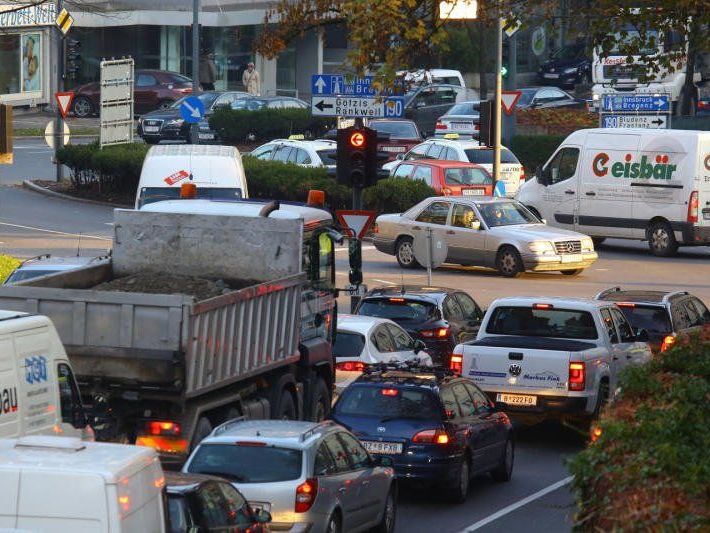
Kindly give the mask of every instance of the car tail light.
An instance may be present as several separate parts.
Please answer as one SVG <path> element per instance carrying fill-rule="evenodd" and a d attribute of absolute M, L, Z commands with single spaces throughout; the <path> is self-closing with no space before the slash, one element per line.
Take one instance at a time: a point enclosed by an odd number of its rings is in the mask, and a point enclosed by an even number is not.
<path fill-rule="evenodd" d="M 524 168 L 521 168 L 519 179 L 520 183 L 525 182 L 526 177 L 525 174 Z"/>
<path fill-rule="evenodd" d="M 447 130 L 448 128 L 448 126 L 444 123 L 440 121 L 437 121 L 435 128 L 437 130 Z"/>
<path fill-rule="evenodd" d="M 449 444 L 451 439 L 445 431 L 439 429 L 437 430 L 427 430 L 421 431 L 415 434 L 412 439 L 412 443 L 423 444 L 430 444 L 445 445 Z"/>
<path fill-rule="evenodd" d="M 389 298 L 389 301 L 395 303 L 404 303 L 405 301 L 405 299 L 403 298 Z"/>
<path fill-rule="evenodd" d="M 420 331 L 421 336 L 427 338 L 444 338 L 448 336 L 449 332 L 449 327 L 444 327 L 442 328 L 438 328 L 431 330 L 424 330 Z"/>
<path fill-rule="evenodd" d="M 308 478 L 296 488 L 295 509 L 295 513 L 303 513 L 309 511 L 313 504 L 316 498 L 318 490 L 318 481 L 314 478 Z"/>
<path fill-rule="evenodd" d="M 192 93 L 192 88 L 190 87 L 186 87 L 182 88 L 176 88 L 175 91 L 184 94 L 188 94 Z"/>
<path fill-rule="evenodd" d="M 367 365 L 364 363 L 357 361 L 349 361 L 343 362 L 336 363 L 336 370 L 339 370 L 349 372 L 357 371 L 358 372 L 363 372 Z"/>
<path fill-rule="evenodd" d="M 398 389 L 392 388 L 383 388 L 385 389 L 381 389 L 381 394 L 385 396 L 393 397 L 398 395 L 399 393 Z"/>
<path fill-rule="evenodd" d="M 689 197 L 687 217 L 687 222 L 692 223 L 697 223 L 698 221 L 699 195 L 698 191 L 693 191 Z"/>
<path fill-rule="evenodd" d="M 146 430 L 148 434 L 155 436 L 181 436 L 181 427 L 179 423 L 168 421 L 148 421 L 146 424 Z"/>
<path fill-rule="evenodd" d="M 676 337 L 673 335 L 668 335 L 663 338 L 660 349 L 661 352 L 664 352 L 671 348 L 676 342 Z"/>
<path fill-rule="evenodd" d="M 476 131 L 480 131 L 480 126 L 479 124 L 475 124 L 474 126 L 474 130 Z"/>
<path fill-rule="evenodd" d="M 698 109 L 710 109 L 710 100 L 708 101 L 703 100 L 699 100 L 697 105 Z"/>
<path fill-rule="evenodd" d="M 583 391 L 585 388 L 586 375 L 585 368 L 585 363 L 581 362 L 569 362 L 569 374 L 568 389 L 571 391 Z"/>
<path fill-rule="evenodd" d="M 456 375 L 461 375 L 462 371 L 463 361 L 463 356 L 461 355 L 453 354 L 450 359 L 450 368 Z"/>

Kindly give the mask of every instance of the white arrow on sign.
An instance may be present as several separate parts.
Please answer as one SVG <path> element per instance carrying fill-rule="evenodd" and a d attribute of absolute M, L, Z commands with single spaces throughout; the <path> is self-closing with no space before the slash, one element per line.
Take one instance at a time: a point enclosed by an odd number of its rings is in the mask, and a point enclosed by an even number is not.
<path fill-rule="evenodd" d="M 322 77 L 320 77 L 316 80 L 315 87 L 316 87 L 319 94 L 322 94 L 326 84 Z"/>
<path fill-rule="evenodd" d="M 193 118 L 201 118 L 201 114 L 199 109 L 190 105 L 187 101 L 184 101 L 182 105 L 184 105 L 188 110 Z"/>

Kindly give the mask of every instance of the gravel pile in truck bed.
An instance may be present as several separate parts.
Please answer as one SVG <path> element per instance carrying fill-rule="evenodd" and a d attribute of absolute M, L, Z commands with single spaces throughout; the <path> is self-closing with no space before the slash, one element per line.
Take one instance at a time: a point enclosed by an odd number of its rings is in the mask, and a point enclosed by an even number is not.
<path fill-rule="evenodd" d="M 217 296 L 258 283 L 251 280 L 239 280 L 226 282 L 222 280 L 213 280 L 190 276 L 175 275 L 163 273 L 139 273 L 123 277 L 116 278 L 110 281 L 102 283 L 94 287 L 95 290 L 160 294 L 185 294 L 193 296 L 199 301 Z"/>

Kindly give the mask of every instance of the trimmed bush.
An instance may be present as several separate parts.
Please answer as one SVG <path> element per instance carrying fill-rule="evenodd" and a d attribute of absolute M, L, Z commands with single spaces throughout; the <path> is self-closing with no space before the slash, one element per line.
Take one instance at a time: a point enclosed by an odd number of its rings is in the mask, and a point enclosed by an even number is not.
<path fill-rule="evenodd" d="M 544 164 L 565 139 L 566 135 L 533 135 L 529 136 L 521 135 L 519 136 L 514 136 L 509 147 L 524 166 L 527 177 L 533 176 L 537 167 Z"/>
<path fill-rule="evenodd" d="M 413 180 L 405 178 L 389 178 L 378 181 L 376 185 L 366 189 L 363 194 L 363 204 L 366 209 L 373 210 L 379 213 L 397 213 L 406 211 L 417 203 L 431 196 L 436 196 L 436 191 L 421 180 Z"/>
<path fill-rule="evenodd" d="M 541 126 L 548 129 L 548 132 L 557 132 L 570 133 L 579 129 L 588 128 L 595 128 L 599 126 L 599 115 L 588 111 L 585 109 L 544 108 L 540 109 L 521 109 L 517 111 L 516 118 L 516 123 L 522 125 Z"/>
<path fill-rule="evenodd" d="M 672 349 L 657 355 L 650 364 L 626 368 L 620 378 L 621 396 L 605 410 L 599 424 L 600 437 L 570 462 L 579 510 L 576 528 L 582 531 L 707 531 L 710 526 L 710 491 L 707 486 L 710 475 L 710 360 L 710 327 L 706 326 L 705 330 L 681 341 Z"/>
<path fill-rule="evenodd" d="M 21 264 L 20 260 L 14 257 L 0 254 L 0 284 L 2 284 L 11 273 Z"/>
<path fill-rule="evenodd" d="M 285 138 L 293 134 L 303 134 L 307 137 L 318 137 L 334 126 L 334 120 L 312 117 L 309 109 L 280 109 L 236 110 L 228 109 L 218 109 L 209 119 L 210 127 L 217 132 L 224 143 L 236 145 L 245 141 L 250 135 L 259 140 L 271 140 L 277 138 Z"/>

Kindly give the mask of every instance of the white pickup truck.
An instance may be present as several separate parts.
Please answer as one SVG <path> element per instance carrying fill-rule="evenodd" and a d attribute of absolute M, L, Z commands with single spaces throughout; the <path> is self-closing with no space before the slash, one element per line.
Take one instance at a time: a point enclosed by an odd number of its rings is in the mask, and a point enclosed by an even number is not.
<path fill-rule="evenodd" d="M 610 393 L 615 390 L 619 373 L 626 365 L 643 363 L 651 359 L 651 352 L 646 342 L 648 334 L 643 330 L 636 335 L 621 311 L 613 304 L 589 299 L 516 297 L 498 299 L 489 307 L 484 317 L 476 340 L 456 345 L 451 360 L 452 369 L 473 380 L 495 402 L 522 422 L 536 422 L 548 417 L 572 423 L 588 421 L 597 415 Z"/>

